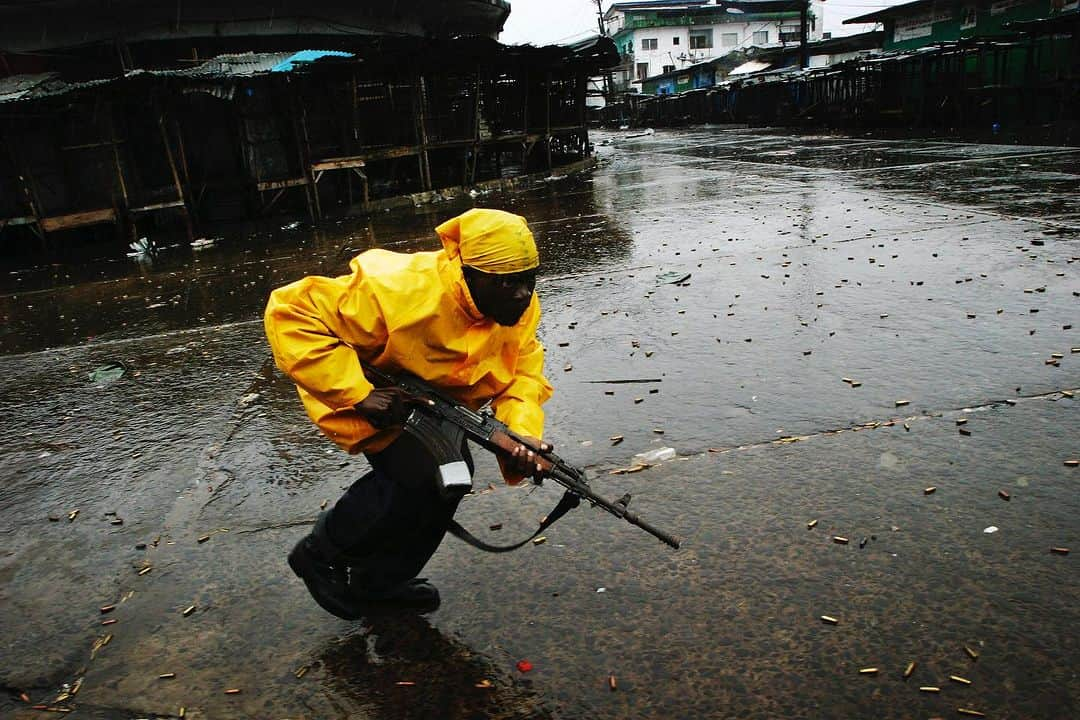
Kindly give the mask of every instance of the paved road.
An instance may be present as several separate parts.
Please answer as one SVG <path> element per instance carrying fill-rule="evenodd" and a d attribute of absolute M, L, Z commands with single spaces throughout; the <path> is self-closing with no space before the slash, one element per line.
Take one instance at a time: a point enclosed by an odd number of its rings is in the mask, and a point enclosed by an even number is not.
<path fill-rule="evenodd" d="M 443 590 L 444 607 L 426 618 L 392 616 L 345 624 L 319 611 L 283 565 L 284 554 L 319 510 L 364 469 L 315 434 L 290 387 L 272 368 L 257 317 L 269 289 L 306 273 L 340 273 L 352 254 L 368 247 L 433 248 L 431 226 L 464 208 L 450 203 L 314 229 L 290 226 L 227 232 L 207 251 L 165 245 L 149 264 L 93 247 L 44 264 L 10 267 L 0 295 L 0 413 L 8 439 L 0 453 L 0 582 L 3 714 L 38 717 L 18 695 L 49 705 L 62 693 L 82 717 L 234 717 L 757 718 L 946 717 L 965 707 L 998 719 L 1077 715 L 1078 470 L 1064 463 L 1080 457 L 1080 332 L 1080 150 L 816 136 L 708 128 L 599 136 L 601 166 L 588 176 L 551 181 L 542 189 L 473 200 L 526 214 L 541 241 L 548 373 L 558 391 L 549 408 L 549 435 L 565 457 L 590 467 L 598 490 L 616 497 L 630 490 L 638 513 L 686 538 L 677 552 L 597 511 L 579 510 L 550 530 L 547 542 L 507 557 L 486 556 L 448 540 L 425 571 Z M 458 519 L 496 541 L 521 534 L 556 501 L 556 491 L 502 488 L 466 500 Z M 631 464 L 634 453 L 673 446 L 679 457 L 634 474 L 609 474 Z M 482 461 L 477 486 L 496 481 L 494 464 Z"/>

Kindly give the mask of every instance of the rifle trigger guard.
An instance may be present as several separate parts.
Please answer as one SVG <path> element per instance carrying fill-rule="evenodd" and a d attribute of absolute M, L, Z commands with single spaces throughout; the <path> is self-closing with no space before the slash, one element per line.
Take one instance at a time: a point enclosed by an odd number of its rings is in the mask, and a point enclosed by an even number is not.
<path fill-rule="evenodd" d="M 631 493 L 626 493 L 615 502 L 614 505 L 619 507 L 622 509 L 622 513 L 625 513 L 631 500 Z"/>

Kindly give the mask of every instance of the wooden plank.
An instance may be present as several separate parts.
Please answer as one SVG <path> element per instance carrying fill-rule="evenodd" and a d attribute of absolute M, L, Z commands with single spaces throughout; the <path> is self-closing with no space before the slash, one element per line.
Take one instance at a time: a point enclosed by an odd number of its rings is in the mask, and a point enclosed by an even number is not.
<path fill-rule="evenodd" d="M 118 138 L 100 142 L 80 144 L 76 145 L 62 146 L 59 149 L 63 151 L 69 151 L 100 148 L 105 147 L 112 147 L 116 145 L 126 143 L 124 139 Z"/>
<path fill-rule="evenodd" d="M 129 208 L 132 213 L 147 212 L 163 209 L 180 207 L 184 207 L 185 203 L 182 199 L 173 200 L 150 204 L 138 207 Z"/>
<path fill-rule="evenodd" d="M 280 180 L 276 180 L 264 181 L 257 183 L 257 191 L 262 191 L 307 185 L 308 181 L 306 177 L 290 178 Z"/>
<path fill-rule="evenodd" d="M 336 170 L 365 167 L 366 163 L 364 158 L 357 156 L 350 156 L 348 157 L 339 157 L 325 158 L 312 163 L 311 168 L 313 172 L 319 172 L 327 170 Z"/>
<path fill-rule="evenodd" d="M 116 212 L 112 207 L 57 216 L 41 218 L 40 223 L 42 229 L 48 232 L 70 228 L 116 221 Z"/>

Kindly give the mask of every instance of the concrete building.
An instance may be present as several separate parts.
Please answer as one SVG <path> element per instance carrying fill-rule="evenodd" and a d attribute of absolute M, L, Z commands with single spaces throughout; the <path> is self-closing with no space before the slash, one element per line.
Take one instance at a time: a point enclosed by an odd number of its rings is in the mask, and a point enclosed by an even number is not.
<path fill-rule="evenodd" d="M 756 73 L 775 73 L 792 71 L 800 69 L 800 48 L 797 44 L 767 48 L 754 47 L 730 53 L 723 57 L 645 79 L 642 84 L 644 93 L 652 95 L 666 95 L 718 85 L 726 79 L 743 78 Z M 870 55 L 881 50 L 883 34 L 880 30 L 854 35 L 809 42 L 807 50 L 810 69 L 827 67 L 835 64 Z"/>
<path fill-rule="evenodd" d="M 614 90 L 641 91 L 645 79 L 661 74 L 673 72 L 717 58 L 740 49 L 799 44 L 801 35 L 800 10 L 807 7 L 807 35 L 810 40 L 820 39 L 823 15 L 821 0 L 794 0 L 789 4 L 768 1 L 757 3 L 752 0 L 644 0 L 638 1 L 615 2 L 603 16 L 607 33 L 614 41 L 623 61 L 613 70 Z"/>
<path fill-rule="evenodd" d="M 1077 11 L 1078 0 L 917 0 L 845 20 L 843 24 L 858 24 L 881 23 L 885 30 L 884 50 L 906 50 L 974 37 L 989 37 L 1015 34 L 1016 30 L 1005 26 L 1006 23 L 1042 19 Z"/>

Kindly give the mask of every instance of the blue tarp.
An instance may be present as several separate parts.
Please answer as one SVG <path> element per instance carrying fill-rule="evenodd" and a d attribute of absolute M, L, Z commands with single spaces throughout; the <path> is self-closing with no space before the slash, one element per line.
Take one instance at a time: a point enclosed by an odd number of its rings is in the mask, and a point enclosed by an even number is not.
<path fill-rule="evenodd" d="M 296 63 L 305 63 L 312 62 L 321 58 L 330 56 L 341 57 L 353 57 L 353 53 L 341 51 L 317 50 L 304 50 L 295 53 L 283 61 L 273 66 L 270 70 L 272 72 L 289 72 L 293 70 Z"/>

